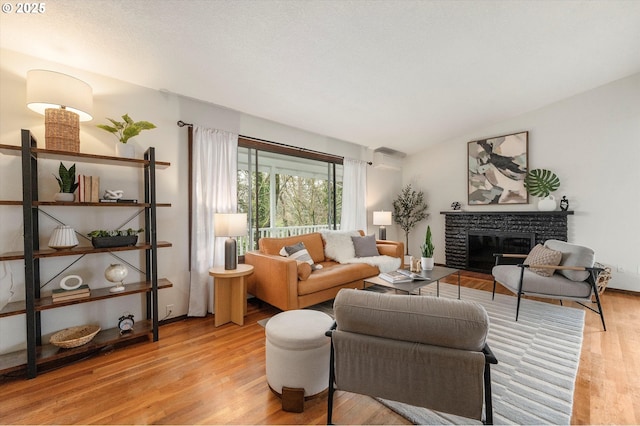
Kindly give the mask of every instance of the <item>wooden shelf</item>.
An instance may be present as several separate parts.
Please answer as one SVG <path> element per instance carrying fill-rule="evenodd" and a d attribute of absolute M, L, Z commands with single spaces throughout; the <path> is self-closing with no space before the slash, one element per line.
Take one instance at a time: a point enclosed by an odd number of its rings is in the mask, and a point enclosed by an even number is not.
<path fill-rule="evenodd" d="M 151 291 L 151 283 L 146 281 L 125 284 L 125 290 L 118 293 L 110 293 L 110 287 L 96 289 L 92 289 L 89 297 L 54 303 L 51 296 L 35 299 L 35 311 L 42 311 L 77 304 L 87 303 L 99 300 L 125 296 L 133 294 L 143 293 Z M 26 313 L 26 304 L 24 300 L 9 303 L 0 310 L 0 318 L 5 317 L 22 314 Z M 163 277 L 158 280 L 158 289 L 168 288 L 172 287 L 172 283 Z"/>
<path fill-rule="evenodd" d="M 79 347 L 66 349 L 57 347 L 49 344 L 38 346 L 36 350 L 36 363 L 39 367 L 57 362 L 71 361 L 74 359 L 79 359 L 88 354 L 98 351 L 106 346 L 117 345 L 124 342 L 149 336 L 152 332 L 152 324 L 150 320 L 140 320 L 135 322 L 133 330 L 134 331 L 121 335 L 117 327 L 101 331 L 88 343 Z M 5 374 L 23 371 L 26 371 L 27 361 L 27 350 L 21 350 L 11 353 L 0 355 L 0 374 Z"/>
<path fill-rule="evenodd" d="M 0 200 L 0 205 L 11 205 L 22 206 L 22 201 L 10 200 Z"/>
<path fill-rule="evenodd" d="M 61 206 L 84 207 L 137 207 L 141 208 L 150 207 L 152 203 L 113 203 L 91 202 L 67 202 L 45 201 L 34 201 L 32 206 Z M 22 201 L 16 200 L 0 200 L 0 205 L 11 205 L 22 206 Z M 171 203 L 156 203 L 156 207 L 171 207 Z"/>
<path fill-rule="evenodd" d="M 60 250 L 46 249 L 38 250 L 34 251 L 34 258 L 42 258 L 68 256 L 91 254 L 92 253 L 101 253 L 122 251 L 143 250 L 150 250 L 152 245 L 144 243 L 140 243 L 134 246 L 115 247 L 105 248 L 95 248 L 92 246 L 77 246 L 73 248 Z M 24 254 L 21 250 L 20 252 L 8 252 L 0 254 L 0 261 L 15 260 L 24 259 Z M 159 248 L 172 247 L 171 243 L 164 241 L 158 241 L 157 246 Z"/>
<path fill-rule="evenodd" d="M 77 152 L 71 152 L 37 148 L 31 148 L 31 152 L 40 158 L 59 159 L 81 158 L 85 162 L 89 162 L 99 164 L 122 165 L 127 166 L 144 166 L 150 162 L 143 159 L 133 159 L 110 156 L 92 154 Z M 0 152 L 6 155 L 21 155 L 21 146 L 0 144 Z M 156 168 L 166 168 L 170 166 L 170 162 L 156 161 Z"/>

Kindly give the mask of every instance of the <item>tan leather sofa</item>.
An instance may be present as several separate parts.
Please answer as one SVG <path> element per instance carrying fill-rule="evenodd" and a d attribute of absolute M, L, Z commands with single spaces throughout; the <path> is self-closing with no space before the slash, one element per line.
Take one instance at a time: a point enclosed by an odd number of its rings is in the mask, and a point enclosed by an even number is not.
<path fill-rule="evenodd" d="M 261 300 L 283 310 L 301 309 L 334 298 L 341 288 L 363 288 L 363 279 L 380 274 L 377 267 L 364 264 L 341 264 L 331 259 L 325 258 L 324 241 L 320 233 L 311 233 L 298 236 L 279 238 L 261 238 L 258 244 L 259 250 L 245 253 L 245 263 L 254 265 L 254 273 L 247 279 L 247 292 Z M 307 276 L 295 260 L 278 254 L 283 247 L 296 244 L 302 241 L 314 262 L 322 265 L 322 269 L 315 270 Z M 376 245 L 380 255 L 387 255 L 402 259 L 404 255 L 404 246 L 402 242 L 377 240 Z"/>

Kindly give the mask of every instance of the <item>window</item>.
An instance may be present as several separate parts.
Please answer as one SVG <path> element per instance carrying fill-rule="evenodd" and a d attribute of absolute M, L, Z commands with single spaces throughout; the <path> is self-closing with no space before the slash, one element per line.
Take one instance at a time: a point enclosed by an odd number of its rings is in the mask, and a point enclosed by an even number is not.
<path fill-rule="evenodd" d="M 249 236 L 238 239 L 239 254 L 256 249 L 258 239 L 265 236 L 274 237 L 292 236 L 325 229 L 337 229 L 341 211 L 342 177 L 343 171 L 342 158 L 323 154 L 305 151 L 286 146 L 240 138 L 238 152 L 238 212 L 247 213 L 249 220 Z"/>

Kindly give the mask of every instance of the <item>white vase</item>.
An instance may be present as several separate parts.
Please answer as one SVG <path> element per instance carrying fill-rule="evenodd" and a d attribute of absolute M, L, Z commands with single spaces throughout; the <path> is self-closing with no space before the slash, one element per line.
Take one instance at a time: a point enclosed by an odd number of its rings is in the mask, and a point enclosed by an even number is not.
<path fill-rule="evenodd" d="M 136 153 L 135 152 L 135 148 L 133 144 L 127 143 L 128 144 L 120 143 L 116 143 L 116 149 L 115 147 L 116 155 L 117 156 L 123 158 L 135 158 Z"/>
<path fill-rule="evenodd" d="M 555 197 L 553 195 L 549 195 L 549 196 L 541 198 L 538 202 L 538 210 L 541 211 L 555 211 L 557 206 Z"/>
<path fill-rule="evenodd" d="M 55 194 L 54 195 L 54 201 L 59 202 L 73 202 L 75 199 L 75 194 L 73 193 L 64 193 L 60 192 Z"/>
<path fill-rule="evenodd" d="M 434 267 L 434 258 L 432 257 L 429 258 L 425 257 L 421 257 L 421 266 L 422 270 L 432 270 Z"/>

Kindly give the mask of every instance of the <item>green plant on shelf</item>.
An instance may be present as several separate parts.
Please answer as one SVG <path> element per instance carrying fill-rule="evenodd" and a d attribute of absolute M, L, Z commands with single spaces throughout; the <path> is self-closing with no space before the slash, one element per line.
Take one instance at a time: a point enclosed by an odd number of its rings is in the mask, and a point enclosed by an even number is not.
<path fill-rule="evenodd" d="M 135 235 L 139 233 L 144 232 L 144 229 L 142 228 L 136 230 L 129 228 L 125 230 L 93 230 L 86 235 L 93 238 L 102 237 L 125 236 Z"/>
<path fill-rule="evenodd" d="M 60 163 L 58 172 L 59 176 L 54 176 L 58 182 L 61 193 L 73 193 L 77 189 L 78 185 L 76 181 L 76 175 L 75 173 L 76 167 L 74 163 L 68 170 L 61 161 Z"/>
<path fill-rule="evenodd" d="M 103 124 L 96 125 L 97 127 L 113 134 L 117 137 L 119 142 L 126 144 L 129 139 L 138 135 L 144 130 L 150 130 L 156 128 L 154 124 L 147 121 L 141 121 L 135 122 L 130 118 L 128 114 L 124 114 L 121 119 L 125 120 L 121 122 L 110 118 L 106 118 L 112 123 L 112 126 Z"/>

